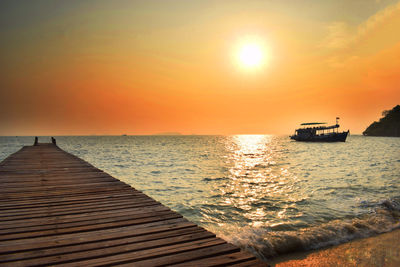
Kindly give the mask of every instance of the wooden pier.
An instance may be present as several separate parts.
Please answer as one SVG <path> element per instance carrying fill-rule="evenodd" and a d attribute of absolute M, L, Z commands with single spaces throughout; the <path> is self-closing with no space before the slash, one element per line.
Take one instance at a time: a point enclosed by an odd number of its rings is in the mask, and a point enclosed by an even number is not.
<path fill-rule="evenodd" d="M 141 192 L 107 174 L 81 159 L 56 147 L 55 140 L 49 144 L 36 143 L 32 146 L 26 146 L 0 163 L 0 266 L 112 266 L 117 265 L 138 266 L 267 266 L 251 254 L 243 251 L 193 223 Z"/>

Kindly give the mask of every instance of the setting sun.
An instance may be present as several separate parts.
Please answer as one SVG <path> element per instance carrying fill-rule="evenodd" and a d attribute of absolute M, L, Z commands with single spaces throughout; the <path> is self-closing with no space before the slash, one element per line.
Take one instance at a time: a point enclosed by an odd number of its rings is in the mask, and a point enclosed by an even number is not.
<path fill-rule="evenodd" d="M 252 68 L 260 66 L 263 62 L 265 57 L 265 51 L 263 51 L 260 45 L 253 43 L 247 43 L 242 46 L 239 50 L 238 58 L 241 65 L 247 68 Z"/>

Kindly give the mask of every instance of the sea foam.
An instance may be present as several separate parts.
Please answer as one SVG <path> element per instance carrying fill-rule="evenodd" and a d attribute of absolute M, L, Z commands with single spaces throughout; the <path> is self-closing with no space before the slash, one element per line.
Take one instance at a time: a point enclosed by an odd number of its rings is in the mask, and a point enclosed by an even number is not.
<path fill-rule="evenodd" d="M 391 231 L 400 227 L 400 203 L 394 200 L 385 200 L 378 204 L 378 206 L 370 213 L 355 218 L 344 220 L 335 220 L 315 226 L 294 231 L 272 231 L 268 228 L 262 227 L 257 228 L 251 227 L 244 228 L 238 235 L 232 236 L 223 236 L 226 240 L 247 250 L 251 251 L 263 259 L 271 258 L 283 254 L 311 250 L 339 244 L 350 241 L 355 239 L 367 237 Z"/>

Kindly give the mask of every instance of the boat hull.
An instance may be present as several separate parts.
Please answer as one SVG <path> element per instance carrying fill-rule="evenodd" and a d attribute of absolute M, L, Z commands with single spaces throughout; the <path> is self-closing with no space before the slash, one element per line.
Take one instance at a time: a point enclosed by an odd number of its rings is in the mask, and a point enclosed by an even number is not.
<path fill-rule="evenodd" d="M 297 141 L 310 142 L 345 142 L 347 137 L 349 133 L 349 131 L 345 131 L 347 132 L 335 133 L 325 134 L 310 136 L 302 136 L 296 135 L 290 136 L 290 138 Z"/>

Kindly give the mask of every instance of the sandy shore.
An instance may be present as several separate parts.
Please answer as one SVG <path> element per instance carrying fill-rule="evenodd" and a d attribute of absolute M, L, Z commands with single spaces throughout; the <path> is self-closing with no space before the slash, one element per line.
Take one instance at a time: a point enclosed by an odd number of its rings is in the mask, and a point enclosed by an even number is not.
<path fill-rule="evenodd" d="M 333 247 L 305 253 L 295 253 L 279 257 L 270 262 L 271 266 L 281 267 L 296 266 L 391 266 L 396 267 L 400 266 L 400 229 L 377 236 L 353 241 Z"/>

